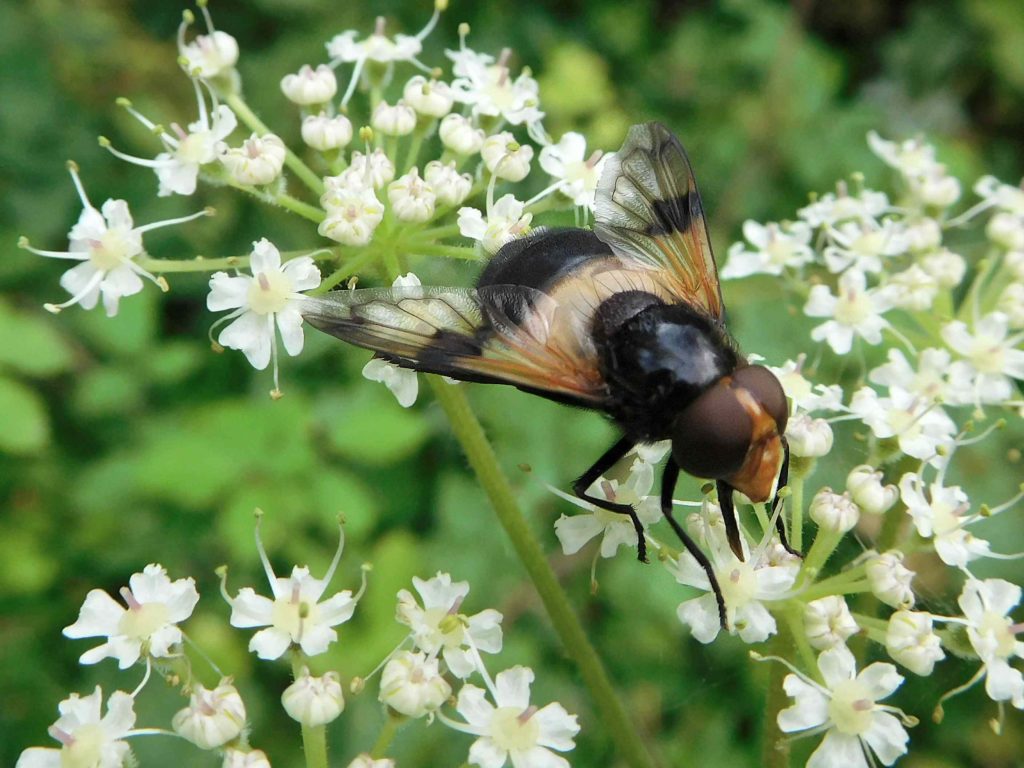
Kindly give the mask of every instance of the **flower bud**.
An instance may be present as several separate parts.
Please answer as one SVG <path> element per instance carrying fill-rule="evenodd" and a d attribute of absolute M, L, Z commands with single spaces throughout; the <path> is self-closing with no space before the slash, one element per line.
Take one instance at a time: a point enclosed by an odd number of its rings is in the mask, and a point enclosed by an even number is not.
<path fill-rule="evenodd" d="M 824 650 L 842 644 L 851 636 L 858 632 L 859 628 L 848 608 L 844 597 L 832 595 L 808 603 L 804 610 L 805 629 L 809 643 L 818 650 Z"/>
<path fill-rule="evenodd" d="M 224 754 L 224 760 L 222 764 L 222 768 L 271 768 L 270 762 L 265 753 L 261 750 L 252 750 L 247 752 L 237 749 L 227 749 Z"/>
<path fill-rule="evenodd" d="M 287 99 L 300 106 L 307 106 L 326 103 L 334 97 L 337 91 L 337 82 L 334 71 L 328 65 L 320 64 L 315 70 L 308 65 L 303 65 L 297 74 L 287 74 L 281 81 L 280 86 L 283 93 Z"/>
<path fill-rule="evenodd" d="M 1010 327 L 1014 329 L 1024 328 L 1024 283 L 1015 282 L 1007 285 L 1002 292 L 997 302 L 997 309 L 1007 315 Z"/>
<path fill-rule="evenodd" d="M 373 759 L 371 755 L 364 753 L 355 758 L 346 768 L 395 768 L 396 764 L 394 760 L 389 758 L 379 759 Z"/>
<path fill-rule="evenodd" d="M 305 726 L 314 727 L 328 723 L 337 718 L 344 709 L 345 704 L 342 690 L 337 673 L 329 672 L 320 677 L 310 677 L 308 669 L 304 669 L 303 674 L 288 687 L 282 695 L 282 705 L 290 717 Z"/>
<path fill-rule="evenodd" d="M 318 233 L 345 245 L 359 246 L 368 244 L 376 228 L 383 219 L 384 208 L 371 188 L 352 189 L 348 188 L 329 189 L 320 200 L 329 215 L 318 225 Z"/>
<path fill-rule="evenodd" d="M 903 554 L 895 549 L 883 554 L 875 554 L 867 561 L 866 570 L 872 593 L 885 604 L 901 610 L 914 606 L 915 599 L 911 586 L 915 573 L 903 565 Z"/>
<path fill-rule="evenodd" d="M 480 151 L 485 139 L 485 134 L 483 130 L 474 127 L 469 119 L 457 113 L 452 113 L 443 118 L 439 127 L 439 137 L 446 148 L 460 155 L 471 155 Z"/>
<path fill-rule="evenodd" d="M 986 227 L 986 234 L 992 242 L 1008 250 L 1024 250 L 1024 225 L 1019 217 L 1007 212 L 998 212 L 990 219 Z"/>
<path fill-rule="evenodd" d="M 857 506 L 851 499 L 848 493 L 838 494 L 826 487 L 821 490 L 815 495 L 810 504 L 809 511 L 810 517 L 823 529 L 844 533 L 852 529 L 857 523 L 859 519 L 859 510 Z"/>
<path fill-rule="evenodd" d="M 377 149 L 368 155 L 358 152 L 352 152 L 349 168 L 340 176 L 345 177 L 354 177 L 360 179 L 362 186 L 370 186 L 374 189 L 380 189 L 395 178 L 395 166 L 381 149 Z"/>
<path fill-rule="evenodd" d="M 885 643 L 888 653 L 895 661 L 918 675 L 926 676 L 932 673 L 935 663 L 945 657 L 939 637 L 934 633 L 932 617 L 928 614 L 901 610 L 891 614 L 888 624 Z"/>
<path fill-rule="evenodd" d="M 851 497 L 861 510 L 869 514 L 882 514 L 890 509 L 899 497 L 899 490 L 894 484 L 882 485 L 883 472 L 875 470 L 870 465 L 860 465 L 851 470 L 848 475 L 846 485 Z"/>
<path fill-rule="evenodd" d="M 532 146 L 519 144 L 514 138 L 510 132 L 503 132 L 486 138 L 480 151 L 485 164 L 489 171 L 499 178 L 514 182 L 520 181 L 528 175 L 533 154 Z"/>
<path fill-rule="evenodd" d="M 351 121 L 343 115 L 328 117 L 322 113 L 317 115 L 310 115 L 304 118 L 301 129 L 301 134 L 305 143 L 312 148 L 321 152 L 339 149 L 348 145 L 353 137 L 353 127 Z"/>
<path fill-rule="evenodd" d="M 424 173 L 424 178 L 434 191 L 437 202 L 443 205 L 456 206 L 461 204 L 468 196 L 472 188 L 472 177 L 468 174 L 459 174 L 454 161 L 446 164 L 434 160 L 427 163 Z"/>
<path fill-rule="evenodd" d="M 923 217 L 906 226 L 905 235 L 909 250 L 914 253 L 925 253 L 938 248 L 942 241 L 942 231 L 940 225 L 935 219 L 928 217 Z"/>
<path fill-rule="evenodd" d="M 403 89 L 403 100 L 418 113 L 427 117 L 440 118 L 446 115 L 451 111 L 454 101 L 450 86 L 445 82 L 434 80 L 427 81 L 425 77 L 418 75 L 410 79 Z"/>
<path fill-rule="evenodd" d="M 966 272 L 966 261 L 959 255 L 945 248 L 924 257 L 920 260 L 920 266 L 933 277 L 934 277 L 942 288 L 951 288 L 960 284 Z"/>
<path fill-rule="evenodd" d="M 417 652 L 401 651 L 389 660 L 382 671 L 379 700 L 398 712 L 413 718 L 420 717 L 439 708 L 451 694 L 451 687 L 440 674 L 437 659 L 428 659 L 423 653 Z"/>
<path fill-rule="evenodd" d="M 373 111 L 371 119 L 371 124 L 374 129 L 387 136 L 403 136 L 412 133 L 416 125 L 416 112 L 403 101 L 399 100 L 398 104 L 390 105 L 382 100 Z"/>
<path fill-rule="evenodd" d="M 223 681 L 212 691 L 198 684 L 190 697 L 189 706 L 176 713 L 172 720 L 172 727 L 181 736 L 202 749 L 213 749 L 223 745 L 239 736 L 245 724 L 246 716 L 245 707 L 237 690 L 230 682 Z"/>
<path fill-rule="evenodd" d="M 275 135 L 269 134 L 261 137 L 254 133 L 241 147 L 233 148 L 221 145 L 220 160 L 237 183 L 245 185 L 263 186 L 271 183 L 277 179 L 282 172 L 286 151 L 283 141 Z"/>
<path fill-rule="evenodd" d="M 954 177 L 941 172 L 928 174 L 912 183 L 914 193 L 921 202 L 926 206 L 938 208 L 947 208 L 955 203 L 960 198 L 961 192 L 960 182 Z"/>
<path fill-rule="evenodd" d="M 427 221 L 434 215 L 436 196 L 431 186 L 419 177 L 418 170 L 414 167 L 406 174 L 389 184 L 387 192 L 391 207 L 397 218 L 401 221 L 415 223 L 421 223 Z"/>
<path fill-rule="evenodd" d="M 794 456 L 806 458 L 814 458 L 824 456 L 831 450 L 834 440 L 832 429 L 824 419 L 815 419 L 804 413 L 797 413 L 790 418 L 786 430 L 786 435 L 791 451 Z"/>
<path fill-rule="evenodd" d="M 193 41 L 187 44 L 179 43 L 179 53 L 183 61 L 183 66 L 187 73 L 206 79 L 215 78 L 233 69 L 239 59 L 239 47 L 236 39 L 226 32 L 216 30 L 207 35 L 197 35 Z"/>

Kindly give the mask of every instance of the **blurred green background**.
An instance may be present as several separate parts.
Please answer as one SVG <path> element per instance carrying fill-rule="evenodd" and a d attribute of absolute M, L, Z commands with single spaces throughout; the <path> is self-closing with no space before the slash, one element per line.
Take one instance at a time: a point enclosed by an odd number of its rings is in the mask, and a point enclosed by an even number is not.
<path fill-rule="evenodd" d="M 250 634 L 229 629 L 212 570 L 229 562 L 231 590 L 250 584 L 265 591 L 252 540 L 252 508 L 265 509 L 264 537 L 279 573 L 304 562 L 322 574 L 335 547 L 335 513 L 347 515 L 349 544 L 335 584 L 355 588 L 362 561 L 375 565 L 366 597 L 324 662 L 348 677 L 366 674 L 403 636 L 393 619 L 395 591 L 440 569 L 473 583 L 466 611 L 497 607 L 506 615 L 506 649 L 491 671 L 520 662 L 537 668 L 536 703 L 559 699 L 584 725 L 572 762 L 581 766 L 611 765 L 612 748 L 437 408 L 426 395 L 408 412 L 358 374 L 369 355 L 309 332 L 307 353 L 282 365 L 284 400 L 269 401 L 270 376 L 253 372 L 239 353 L 210 354 L 203 276 L 178 277 L 166 298 L 151 289 L 124 301 L 117 319 L 76 309 L 51 317 L 40 305 L 65 298 L 57 282 L 63 266 L 14 248 L 20 234 L 39 247 L 61 249 L 80 210 L 63 162 L 75 158 L 94 204 L 113 196 L 128 200 L 138 223 L 166 219 L 214 204 L 217 218 L 147 235 L 147 250 L 164 258 L 243 253 L 263 235 L 286 251 L 318 244 L 309 226 L 221 191 L 203 189 L 193 198 L 156 199 L 153 174 L 117 161 L 96 145 L 99 134 L 130 153 L 153 156 L 155 142 L 112 101 L 124 95 L 159 123 L 194 119 L 192 87 L 176 68 L 174 34 L 184 6 L 169 1 L 0 3 L 0 461 L 0 764 L 9 765 L 29 745 L 49 745 L 46 730 L 69 691 L 132 689 L 138 674 L 118 675 L 112 661 L 84 669 L 75 660 L 90 644 L 60 637 L 91 587 L 115 591 L 149 561 L 196 578 L 203 600 L 186 629 L 237 679 L 251 712 L 254 745 L 267 751 L 275 766 L 298 766 L 298 731 L 275 704 L 288 676 L 286 665 L 260 663 L 244 649 Z M 465 2 L 455 0 L 424 48 L 424 61 L 446 66 L 443 49 L 457 46 L 456 24 L 468 20 L 475 50 L 514 49 L 513 66 L 530 65 L 538 79 L 550 134 L 582 129 L 592 145 L 614 150 L 631 122 L 662 119 L 684 139 L 697 172 L 719 254 L 737 237 L 742 220 L 791 217 L 812 190 L 825 191 L 856 170 L 877 184 L 887 177 L 863 140 L 869 128 L 892 138 L 925 133 L 967 186 L 984 171 L 1014 182 L 1024 167 L 1024 6 L 1017 0 L 778 2 Z M 667 765 L 752 765 L 758 761 L 765 671 L 731 638 L 705 648 L 686 637 L 674 614 L 682 593 L 663 570 L 621 558 L 601 565 L 599 594 L 589 594 L 590 553 L 561 557 L 551 524 L 567 506 L 543 490 L 543 481 L 565 488 L 614 438 L 602 419 L 500 388 L 475 387 L 469 394 L 624 700 Z M 375 15 L 387 16 L 390 31 L 418 32 L 432 11 L 425 2 L 340 3 L 317 0 L 213 0 L 216 24 L 240 40 L 246 96 L 268 125 L 295 144 L 298 120 L 276 87 L 281 75 L 324 60 L 323 41 L 344 29 L 371 30 Z M 895 701 L 923 719 L 913 732 L 908 767 L 1024 765 L 1020 714 L 1012 711 L 1001 739 L 988 730 L 996 708 L 977 690 L 951 703 L 941 729 L 928 720 L 937 695 L 968 678 L 975 667 L 951 660 L 929 680 L 912 679 Z M 807 347 L 807 323 L 773 293 L 772 283 L 754 280 L 724 286 L 735 333 L 745 348 L 779 361 Z M 463 761 L 470 741 L 439 726 L 402 730 L 394 746 L 401 766 L 454 766 Z M 1021 436 L 1018 428 L 960 466 L 991 504 L 1010 496 L 1022 473 L 1004 459 Z M 372 745 L 383 718 L 370 686 L 330 728 L 336 765 Z M 143 765 L 215 765 L 217 760 L 173 739 L 147 738 L 133 742 Z M 181 697 L 154 684 L 138 702 L 140 726 L 168 720 Z M 957 586 L 938 568 L 923 584 L 935 612 L 953 611 Z M 414 263 L 425 282 L 472 283 L 475 266 Z M 1024 550 L 1018 515 L 1002 519 L 1000 551 Z M 852 465 L 859 458 L 848 429 L 837 440 Z M 1013 563 L 978 570 L 1021 578 Z M 691 481 L 676 496 L 698 493 Z"/>

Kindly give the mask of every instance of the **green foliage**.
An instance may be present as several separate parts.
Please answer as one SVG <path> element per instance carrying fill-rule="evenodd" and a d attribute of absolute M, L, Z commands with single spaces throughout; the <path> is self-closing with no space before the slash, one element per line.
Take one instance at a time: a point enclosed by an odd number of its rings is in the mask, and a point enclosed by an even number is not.
<path fill-rule="evenodd" d="M 285 684 L 285 672 L 254 683 L 246 633 L 229 631 L 213 568 L 228 562 L 230 587 L 266 587 L 253 544 L 253 507 L 265 509 L 264 537 L 279 574 L 298 562 L 322 575 L 335 548 L 337 513 L 345 515 L 348 547 L 337 584 L 357 588 L 361 562 L 373 563 L 367 597 L 325 662 L 350 677 L 365 674 L 401 639 L 393 620 L 395 591 L 442 569 L 473 584 L 467 608 L 496 607 L 507 615 L 508 662 L 536 665 L 539 691 L 580 713 L 584 731 L 573 763 L 604 766 L 612 748 L 446 427 L 427 394 L 409 411 L 357 374 L 365 354 L 312 340 L 309 358 L 283 364 L 283 400 L 272 402 L 268 373 L 250 371 L 237 356 L 208 353 L 202 280 L 176 279 L 170 302 L 151 288 L 125 302 L 116 319 L 74 307 L 54 319 L 41 306 L 63 296 L 57 282 L 64 266 L 15 249 L 18 234 L 42 248 L 62 248 L 79 209 L 63 163 L 78 160 L 92 199 L 127 198 L 138 223 L 167 218 L 213 204 L 219 216 L 180 231 L 146 238 L 152 252 L 179 257 L 244 253 L 264 233 L 286 249 L 314 248 L 308 230 L 227 190 L 204 189 L 193 199 L 156 199 L 153 175 L 114 160 L 94 143 L 100 133 L 133 154 L 155 155 L 156 140 L 111 103 L 124 95 L 163 123 L 194 120 L 191 91 L 175 69 L 173 39 L 181 8 L 173 3 L 71 3 L 0 4 L 0 240 L 0 571 L 0 763 L 11 765 L 24 747 L 43 743 L 57 703 L 71 690 L 112 689 L 111 662 L 85 669 L 74 662 L 88 644 L 60 638 L 90 588 L 115 589 L 149 561 L 167 565 L 172 578 L 195 575 L 203 601 L 188 629 L 224 668 L 245 679 L 247 701 L 269 701 L 251 714 L 274 766 L 290 766 L 298 733 L 273 705 Z M 453 2 L 423 53 L 429 63 L 457 44 L 456 24 L 465 19 L 480 50 L 514 49 L 514 61 L 534 68 L 552 134 L 581 129 L 600 147 L 615 148 L 629 123 L 660 118 L 685 139 L 701 184 L 719 254 L 738 236 L 742 220 L 790 216 L 812 190 L 823 191 L 853 171 L 881 174 L 863 139 L 869 127 L 886 135 L 924 133 L 937 142 L 949 166 L 968 176 L 983 169 L 1013 181 L 1024 168 L 1024 17 L 1016 0 L 791 4 L 759 0 L 706 4 L 590 2 Z M 564 508 L 542 485 L 564 488 L 612 441 L 612 431 L 597 417 L 506 391 L 471 386 L 472 397 L 522 501 L 627 703 L 669 764 L 752 765 L 764 696 L 740 643 L 697 648 L 674 619 L 679 590 L 661 569 L 619 560 L 600 568 L 598 595 L 590 594 L 590 550 L 572 558 L 560 555 L 550 526 Z M 286 136 L 298 123 L 275 86 L 283 73 L 322 59 L 324 37 L 349 28 L 369 31 L 378 12 L 406 33 L 420 29 L 429 3 L 214 2 L 213 15 L 242 43 L 242 75 L 263 118 Z M 1021 715 L 1011 712 L 1001 741 L 986 730 L 991 706 L 950 705 L 945 729 L 912 734 L 919 765 L 1010 766 L 1019 762 Z M 755 281 L 725 287 L 734 330 L 744 348 L 774 358 L 792 356 L 807 342 L 788 310 Z M 332 732 L 342 756 L 370 747 L 383 720 L 370 686 Z M 457 765 L 465 751 L 438 728 L 397 738 L 399 765 Z M 142 746 L 143 766 L 195 759 L 194 751 Z M 954 664 L 933 684 L 936 696 L 969 674 Z M 470 284 L 475 266 L 443 266 L 447 279 Z M 982 480 L 1000 500 L 1013 484 L 993 473 Z M 997 447 L 1000 458 L 1021 442 L 1019 430 Z M 926 718 L 931 700 L 902 704 Z M 1024 549 L 1020 530 L 1005 530 L 1007 540 Z M 973 469 L 984 476 L 990 458 L 984 454 Z"/>

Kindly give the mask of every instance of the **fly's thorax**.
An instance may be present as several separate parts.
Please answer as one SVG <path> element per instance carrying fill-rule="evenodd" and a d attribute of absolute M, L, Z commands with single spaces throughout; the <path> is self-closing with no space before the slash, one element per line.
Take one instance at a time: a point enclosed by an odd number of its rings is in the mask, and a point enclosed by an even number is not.
<path fill-rule="evenodd" d="M 638 291 L 631 291 L 615 295 L 601 304 L 595 314 L 594 333 L 602 376 L 608 384 L 613 404 L 609 411 L 629 435 L 638 439 L 662 439 L 667 436 L 672 420 L 714 383 L 735 369 L 738 358 L 727 336 L 718 324 L 686 305 L 667 304 L 654 295 Z"/>

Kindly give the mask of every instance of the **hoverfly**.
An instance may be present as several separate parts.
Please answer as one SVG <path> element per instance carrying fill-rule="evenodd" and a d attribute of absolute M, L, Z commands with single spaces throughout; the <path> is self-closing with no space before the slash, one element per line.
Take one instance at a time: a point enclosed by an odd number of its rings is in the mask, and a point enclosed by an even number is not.
<path fill-rule="evenodd" d="M 554 401 L 605 412 L 624 433 L 573 485 L 574 494 L 597 507 L 630 516 L 637 535 L 639 560 L 646 561 L 645 533 L 633 507 L 588 495 L 590 485 L 637 444 L 670 440 L 672 447 L 661 484 L 661 511 L 685 547 L 706 572 L 717 599 L 722 628 L 727 628 L 725 601 L 709 560 L 673 516 L 672 499 L 679 471 L 715 480 L 730 548 L 741 561 L 744 557 L 732 499 L 734 488 L 755 502 L 767 501 L 778 474 L 778 488 L 786 484 L 790 452 L 784 436 L 789 406 L 779 381 L 767 368 L 746 362 L 725 329 L 722 297 L 702 206 L 689 160 L 679 140 L 660 123 L 632 126 L 620 152 L 608 160 L 596 190 L 595 229 L 540 229 L 504 245 L 485 267 L 474 289 L 426 286 L 338 291 L 310 301 L 302 314 L 314 326 L 403 367 L 472 382 L 507 384 Z M 781 542 L 789 549 L 781 516 L 775 518 Z"/>

